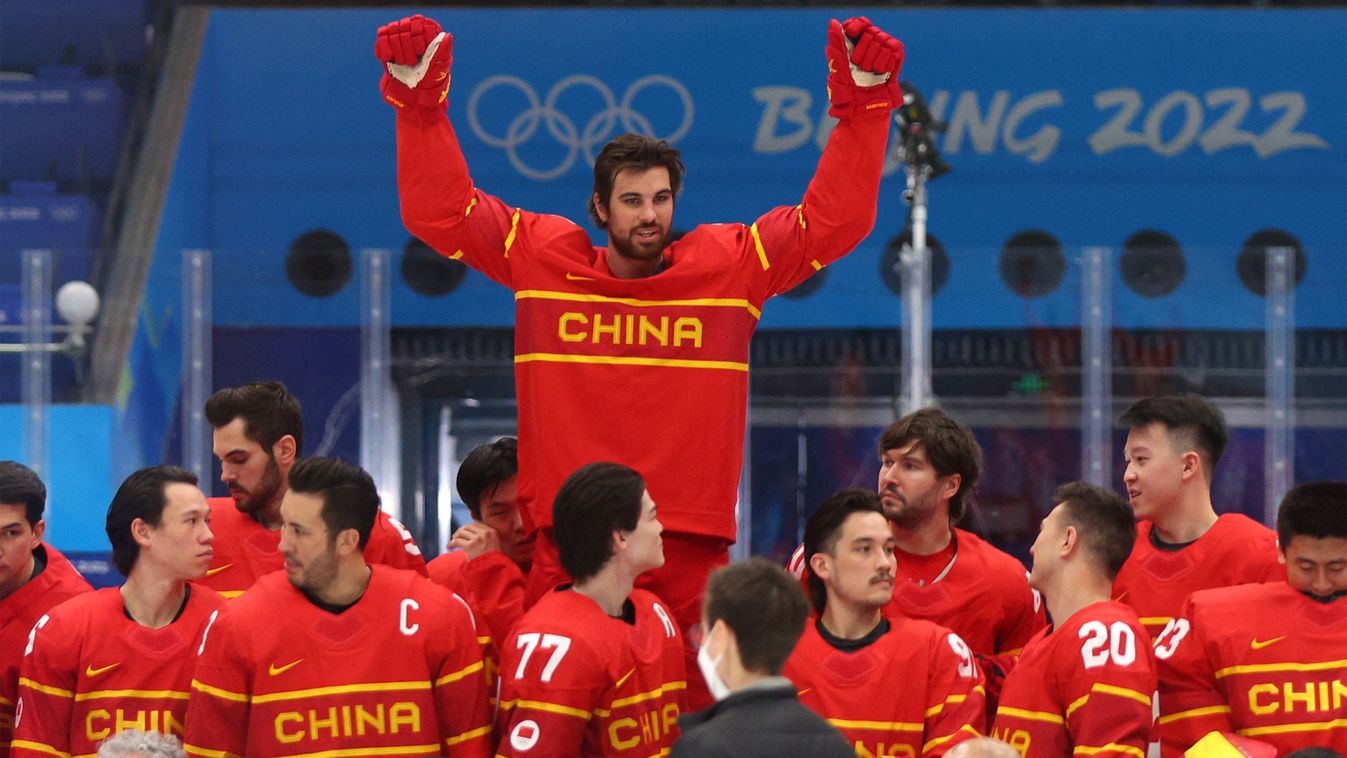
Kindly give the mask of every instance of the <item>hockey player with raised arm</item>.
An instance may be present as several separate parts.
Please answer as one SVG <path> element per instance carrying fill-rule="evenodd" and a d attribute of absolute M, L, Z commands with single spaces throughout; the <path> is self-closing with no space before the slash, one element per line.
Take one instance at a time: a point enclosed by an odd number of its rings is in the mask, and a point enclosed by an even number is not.
<path fill-rule="evenodd" d="M 668 563 L 641 582 L 669 602 L 684 631 L 699 621 L 701 592 L 709 571 L 725 562 L 736 535 L 735 508 L 743 453 L 750 341 L 766 299 L 786 291 L 853 249 L 872 229 L 893 108 L 902 103 L 897 81 L 904 55 L 901 43 L 863 18 L 829 22 L 826 39 L 830 114 L 838 120 L 802 200 L 771 209 L 751 223 L 706 224 L 669 243 L 684 167 L 678 150 L 662 141 L 630 133 L 611 140 L 597 155 L 589 207 L 593 222 L 608 238 L 598 247 L 575 221 L 516 208 L 475 185 L 446 112 L 449 102 L 452 38 L 430 19 L 415 15 L 379 29 L 374 52 L 386 69 L 381 84 L 384 99 L 396 109 L 398 181 L 403 221 L 410 231 L 445 256 L 461 261 L 514 291 L 516 303 L 515 356 L 519 422 L 519 498 L 530 532 L 538 532 L 528 591 L 532 600 L 567 579 L 557 560 L 551 513 L 552 500 L 568 474 L 587 462 L 611 459 L 646 473 L 668 530 Z"/>

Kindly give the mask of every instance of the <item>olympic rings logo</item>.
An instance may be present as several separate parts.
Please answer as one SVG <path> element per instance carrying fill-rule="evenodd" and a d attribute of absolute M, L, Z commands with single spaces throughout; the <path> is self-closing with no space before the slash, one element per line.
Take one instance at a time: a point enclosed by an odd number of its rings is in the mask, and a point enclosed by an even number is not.
<path fill-rule="evenodd" d="M 501 74 L 486 78 L 472 93 L 467 104 L 469 122 L 476 136 L 488 145 L 505 150 L 512 165 L 524 176 L 541 181 L 551 180 L 567 173 L 582 154 L 590 165 L 602 147 L 620 126 L 623 132 L 633 132 L 675 143 L 689 132 L 694 116 L 694 100 L 685 86 L 669 76 L 654 74 L 640 78 L 630 85 L 619 100 L 605 83 L 590 75 L 578 74 L 569 76 L 556 83 L 541 101 L 536 91 L 525 81 L 515 76 Z M 633 108 L 632 101 L 643 92 L 656 86 L 671 91 L 681 102 L 682 118 L 677 127 L 667 134 L 657 134 L 649 118 Z M 511 88 L 522 94 L 529 106 L 513 118 L 500 136 L 483 127 L 479 113 L 483 96 L 497 87 Z M 519 150 L 538 135 L 540 124 L 546 128 L 547 136 L 566 151 L 559 162 L 549 168 L 536 168 L 526 163 Z M 558 99 L 569 90 L 584 87 L 597 94 L 603 106 L 579 127 L 572 118 L 557 107 Z"/>

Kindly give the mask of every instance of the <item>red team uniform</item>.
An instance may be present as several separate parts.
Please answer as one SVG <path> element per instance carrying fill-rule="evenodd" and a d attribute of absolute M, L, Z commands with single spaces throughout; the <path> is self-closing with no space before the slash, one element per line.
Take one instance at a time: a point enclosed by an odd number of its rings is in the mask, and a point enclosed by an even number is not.
<path fill-rule="evenodd" d="M 1243 515 L 1221 514 L 1214 525 L 1195 541 L 1177 550 L 1161 549 L 1152 540 L 1152 523 L 1139 521 L 1137 537 L 1132 552 L 1114 581 L 1113 599 L 1134 609 L 1151 637 L 1155 637 L 1176 614 L 1188 596 L 1199 590 L 1249 583 L 1286 582 L 1285 568 L 1279 563 L 1275 532 Z"/>
<path fill-rule="evenodd" d="M 1162 756 L 1177 756 L 1211 730 L 1231 732 L 1273 745 L 1280 755 L 1311 744 L 1347 753 L 1347 597 L 1325 604 L 1309 598 L 1285 582 L 1212 589 L 1193 594 L 1173 621 L 1156 640 L 1155 648 L 1160 667 L 1159 728 Z"/>
<path fill-rule="evenodd" d="M 553 498 L 566 478 L 582 464 L 605 459 L 631 466 L 644 476 L 665 528 L 667 565 L 641 578 L 669 603 L 684 629 L 700 620 L 700 596 L 709 570 L 727 561 L 727 546 L 735 540 L 735 507 L 743 457 L 750 342 L 766 300 L 798 284 L 857 245 L 871 230 L 891 122 L 886 108 L 843 118 L 832 132 L 801 205 L 775 207 L 752 224 L 700 225 L 664 250 L 664 270 L 646 278 L 620 279 L 609 272 L 603 247 L 594 247 L 584 229 L 567 219 L 514 208 L 474 186 L 450 121 L 442 114 L 406 108 L 397 112 L 398 180 L 403 220 L 408 229 L 435 249 L 478 270 L 516 293 L 515 368 L 519 431 L 518 497 L 528 528 L 550 530 Z M 530 577 L 531 600 L 565 579 L 546 530 L 540 537 Z"/>
<path fill-rule="evenodd" d="M 1027 641 L 1047 624 L 1040 595 L 1029 586 L 1024 564 L 968 531 L 955 528 L 949 549 L 931 556 L 913 556 L 897 550 L 897 571 L 893 598 L 883 611 L 885 616 L 927 620 L 950 629 L 960 636 L 975 653 L 986 656 L 1018 653 Z M 792 555 L 789 570 L 804 582 L 803 545 Z M 934 580 L 947 567 L 943 577 Z"/>
<path fill-rule="evenodd" d="M 991 734 L 1015 747 L 1025 757 L 1092 756 L 1145 758 L 1153 721 L 1153 696 L 1157 680 L 1155 660 L 1147 634 L 1133 611 L 1121 603 L 1106 601 L 1084 607 L 1058 626 L 1044 629 L 1030 641 L 1005 680 Z"/>
<path fill-rule="evenodd" d="M 240 596 L 262 576 L 284 568 L 284 559 L 279 550 L 280 531 L 269 529 L 236 508 L 233 498 L 209 498 L 207 502 L 211 510 L 211 529 L 214 534 L 213 557 L 206 575 L 200 582 L 228 598 Z M 379 511 L 364 552 L 366 561 L 416 571 L 423 576 L 427 575 L 425 561 L 410 532 L 396 520 Z"/>
<path fill-rule="evenodd" d="M 683 708 L 686 685 L 682 636 L 662 602 L 649 592 L 634 589 L 628 601 L 629 619 L 610 618 L 594 600 L 570 589 L 560 589 L 545 595 L 520 621 L 502 648 L 500 702 L 498 716 L 499 756 L 647 756 L 667 754 L 678 734 L 677 719 Z"/>
<path fill-rule="evenodd" d="M 44 567 L 24 585 L 0 601 L 0 756 L 7 755 L 11 743 L 20 665 L 34 625 L 46 612 L 71 597 L 91 590 L 90 586 L 63 555 L 51 546 L 41 542 L 34 552 L 36 562 Z"/>
<path fill-rule="evenodd" d="M 338 614 L 316 606 L 280 573 L 263 577 L 247 594 L 230 603 L 229 612 L 207 634 L 193 680 L 185 743 L 189 755 L 261 758 L 306 755 L 488 756 L 491 750 L 491 721 L 484 668 L 472 615 L 465 604 L 447 591 L 412 573 L 374 564 L 367 589 L 358 601 Z"/>
<path fill-rule="evenodd" d="M 183 735 L 189 687 L 203 631 L 216 621 L 226 601 L 217 593 L 205 587 L 188 585 L 190 594 L 178 617 L 164 627 L 151 630 L 128 617 L 120 591 L 116 587 L 79 595 L 56 607 L 38 622 L 31 652 L 25 655 L 21 669 L 20 703 L 11 755 L 16 757 L 92 756 L 102 740 L 127 728 Z"/>
<path fill-rule="evenodd" d="M 948 629 L 920 619 L 890 618 L 888 630 L 860 649 L 848 652 L 833 646 L 820 633 L 816 622 L 809 623 L 782 671 L 798 688 L 800 701 L 842 732 L 860 756 L 939 756 L 955 744 L 979 735 L 985 722 L 985 694 L 982 676 L 966 643 Z"/>
<path fill-rule="evenodd" d="M 523 614 L 526 589 L 525 576 L 518 565 L 501 551 L 492 550 L 470 560 L 464 551 L 457 550 L 442 554 L 426 564 L 430 579 L 463 597 L 484 620 L 493 641 L 497 644 L 504 640 L 513 626 Z"/>

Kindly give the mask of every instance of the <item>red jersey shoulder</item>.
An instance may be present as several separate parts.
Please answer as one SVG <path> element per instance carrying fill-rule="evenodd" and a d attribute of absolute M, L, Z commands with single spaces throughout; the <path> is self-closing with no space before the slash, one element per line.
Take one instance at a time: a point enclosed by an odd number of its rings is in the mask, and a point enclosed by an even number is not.
<path fill-rule="evenodd" d="M 427 563 L 428 576 L 432 581 L 453 591 L 461 590 L 462 573 L 468 561 L 466 552 L 461 549 L 441 554 Z"/>
<path fill-rule="evenodd" d="M 955 528 L 960 553 L 967 551 L 970 557 L 985 566 L 986 570 L 983 579 L 997 582 L 1016 588 L 1028 588 L 1026 569 L 1021 561 L 972 533 Z"/>

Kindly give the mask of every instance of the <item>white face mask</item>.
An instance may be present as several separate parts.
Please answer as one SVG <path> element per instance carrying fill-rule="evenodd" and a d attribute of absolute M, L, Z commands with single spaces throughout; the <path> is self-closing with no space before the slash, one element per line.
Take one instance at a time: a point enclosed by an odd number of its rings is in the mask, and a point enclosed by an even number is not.
<path fill-rule="evenodd" d="M 710 692 L 717 701 L 722 700 L 730 694 L 730 690 L 717 671 L 717 667 L 723 659 L 724 653 L 713 659 L 708 650 L 708 645 L 704 642 L 698 651 L 697 663 Z"/>

